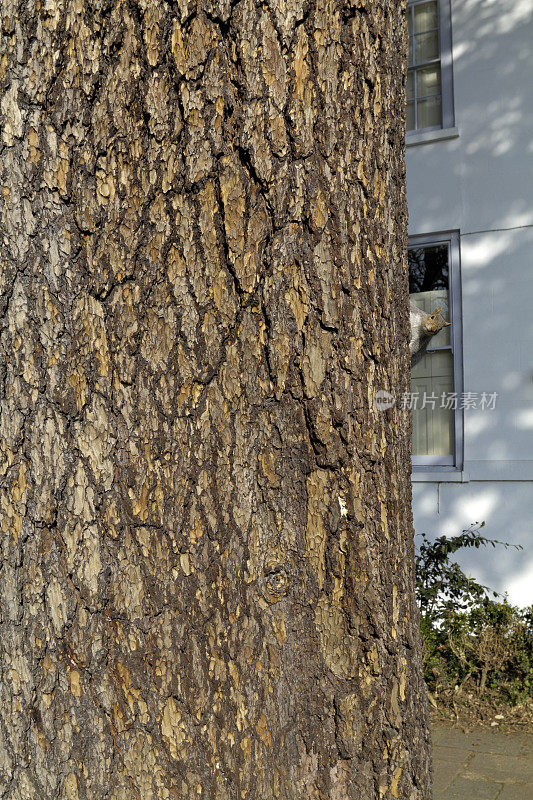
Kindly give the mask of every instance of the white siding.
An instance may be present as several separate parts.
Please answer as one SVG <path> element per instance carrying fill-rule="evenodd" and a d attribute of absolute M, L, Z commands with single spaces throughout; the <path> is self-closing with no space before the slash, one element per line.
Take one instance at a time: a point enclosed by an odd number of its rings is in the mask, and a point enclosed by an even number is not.
<path fill-rule="evenodd" d="M 524 552 L 501 554 L 491 550 L 463 558 L 473 573 L 498 589 L 509 591 L 511 600 L 520 604 L 533 603 L 533 363 L 533 79 L 533 0 L 452 0 L 454 96 L 457 138 L 407 148 L 407 171 L 410 235 L 449 230 L 459 230 L 462 285 L 464 392 L 498 392 L 495 411 L 467 410 L 464 414 L 464 471 L 450 483 L 414 482 L 415 527 L 430 533 L 457 533 L 476 520 L 485 519 L 487 536 L 523 544 Z"/>

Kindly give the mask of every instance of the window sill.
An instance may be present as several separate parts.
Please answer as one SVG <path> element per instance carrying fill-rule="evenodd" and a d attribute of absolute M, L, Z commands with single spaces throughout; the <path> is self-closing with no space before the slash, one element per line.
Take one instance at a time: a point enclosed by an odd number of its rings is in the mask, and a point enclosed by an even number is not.
<path fill-rule="evenodd" d="M 459 137 L 459 131 L 457 127 L 451 128 L 423 131 L 418 133 L 414 132 L 406 135 L 406 147 L 408 147 L 430 143 L 438 141 L 454 139 Z"/>
<path fill-rule="evenodd" d="M 471 480 L 480 481 L 510 481 L 533 482 L 533 460 L 502 461 L 474 460 L 469 460 L 465 466 L 470 474 Z"/>
<path fill-rule="evenodd" d="M 413 469 L 411 476 L 412 482 L 431 482 L 435 483 L 450 482 L 469 482 L 470 478 L 468 473 L 458 469 L 444 466 L 433 470 L 421 469 Z"/>
<path fill-rule="evenodd" d="M 505 481 L 533 483 L 533 460 L 521 461 L 480 461 L 468 461 L 464 463 L 463 469 L 443 465 L 431 467 L 422 465 L 412 465 L 411 479 L 413 483 L 424 482 L 438 483 L 453 482 L 501 482 Z"/>

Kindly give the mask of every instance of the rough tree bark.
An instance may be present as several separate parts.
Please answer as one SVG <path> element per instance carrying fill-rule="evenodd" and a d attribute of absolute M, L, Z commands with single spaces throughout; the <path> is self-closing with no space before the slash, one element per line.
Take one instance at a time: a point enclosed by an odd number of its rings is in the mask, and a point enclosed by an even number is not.
<path fill-rule="evenodd" d="M 373 394 L 381 388 L 397 395 L 409 387 L 403 141 L 404 3 L 393 0 L 116 0 L 2 0 L 0 65 L 2 133 L 1 387 L 1 611 L 0 798 L 19 798 L 353 799 L 429 797 L 428 740 L 413 590 L 408 418 L 399 408 L 376 411 Z"/>

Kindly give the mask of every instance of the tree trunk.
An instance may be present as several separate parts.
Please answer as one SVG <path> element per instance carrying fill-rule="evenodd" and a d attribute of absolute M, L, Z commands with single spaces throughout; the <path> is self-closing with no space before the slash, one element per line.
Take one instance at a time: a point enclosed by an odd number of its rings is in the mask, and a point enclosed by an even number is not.
<path fill-rule="evenodd" d="M 237 0 L 123 0 L 3 0 L 0 65 L 2 130 L 1 416 L 0 434 L 2 489 L 0 798 L 266 800 L 429 799 L 428 737 L 414 600 L 410 498 L 409 420 L 398 406 L 379 411 L 373 401 L 377 390 L 406 391 L 409 378 L 403 145 L 404 5 L 396 0 Z"/>

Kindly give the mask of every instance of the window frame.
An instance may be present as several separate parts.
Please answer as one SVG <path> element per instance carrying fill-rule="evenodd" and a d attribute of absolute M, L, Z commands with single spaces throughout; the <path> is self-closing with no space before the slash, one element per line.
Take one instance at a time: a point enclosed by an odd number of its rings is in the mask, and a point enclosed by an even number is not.
<path fill-rule="evenodd" d="M 450 347 L 427 348 L 428 353 L 434 352 L 441 349 L 451 349 L 453 360 L 453 390 L 460 399 L 463 390 L 462 329 L 461 296 L 460 248 L 460 235 L 458 231 L 447 231 L 435 233 L 409 236 L 408 243 L 408 249 L 419 247 L 441 245 L 448 245 L 449 260 L 448 285 L 449 299 L 449 314 L 452 325 L 450 329 Z M 463 424 L 464 414 L 459 401 L 454 411 L 453 426 L 453 439 L 454 449 L 453 456 L 417 455 L 412 455 L 412 468 L 414 473 L 421 471 L 438 473 L 463 470 L 463 448 L 464 437 Z"/>
<path fill-rule="evenodd" d="M 416 127 L 406 131 L 406 138 L 428 132 L 452 129 L 455 125 L 454 106 L 453 79 L 452 41 L 451 18 L 451 0 L 437 0 L 439 17 L 439 59 L 433 59 L 431 63 L 439 63 L 441 76 L 441 124 L 437 126 L 430 126 L 423 128 Z M 429 0 L 409 0 L 407 7 L 408 14 L 412 7 L 423 4 Z M 408 66 L 408 72 L 412 70 Z"/>

